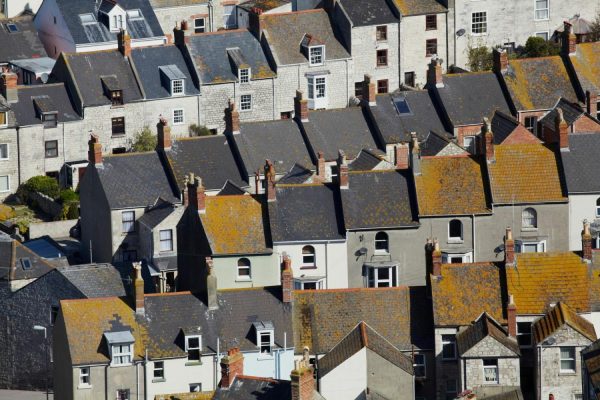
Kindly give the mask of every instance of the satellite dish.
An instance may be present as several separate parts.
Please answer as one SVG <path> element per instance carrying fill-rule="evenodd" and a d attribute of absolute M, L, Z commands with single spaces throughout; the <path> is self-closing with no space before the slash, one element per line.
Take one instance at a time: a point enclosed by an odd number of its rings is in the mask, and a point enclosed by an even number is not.
<path fill-rule="evenodd" d="M 43 83 L 47 83 L 49 78 L 49 75 L 46 73 L 42 73 L 40 77 L 40 79 L 42 82 Z"/>
<path fill-rule="evenodd" d="M 456 33 L 456 35 L 460 37 L 464 35 L 466 33 L 465 29 L 459 29 Z"/>
<path fill-rule="evenodd" d="M 366 255 L 368 250 L 366 249 L 368 248 L 363 247 L 359 249 L 358 252 L 361 255 Z"/>

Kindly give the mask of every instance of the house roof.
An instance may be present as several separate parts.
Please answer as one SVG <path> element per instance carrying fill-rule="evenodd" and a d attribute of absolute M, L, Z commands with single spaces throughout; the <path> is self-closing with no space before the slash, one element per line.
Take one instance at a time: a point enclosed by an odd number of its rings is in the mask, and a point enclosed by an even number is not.
<path fill-rule="evenodd" d="M 493 116 L 491 120 L 491 131 L 493 132 L 493 136 L 494 144 L 502 144 L 506 138 L 512 134 L 520 125 L 519 121 L 512 116 L 513 115 L 506 114 L 500 111 L 496 111 Z"/>
<path fill-rule="evenodd" d="M 74 41 L 78 45 L 109 42 L 113 42 L 117 40 L 117 33 L 110 31 L 104 23 L 98 22 L 99 10 L 107 5 L 116 3 L 108 1 L 99 2 L 94 0 L 56 0 L 57 5 L 65 22 L 66 26 Z M 164 35 L 156 16 L 149 1 L 147 0 L 119 0 L 118 5 L 125 10 L 139 10 L 141 14 L 142 18 L 131 19 L 127 18 L 126 28 L 128 33 L 132 39 L 144 39 L 156 37 L 161 37 Z M 79 15 L 92 14 L 97 22 L 83 23 Z"/>
<path fill-rule="evenodd" d="M 56 270 L 62 275 L 87 298 L 118 296 L 126 296 L 124 280 L 119 270 L 110 264 L 85 264 L 83 265 L 78 265 L 59 267 Z"/>
<path fill-rule="evenodd" d="M 550 336 L 557 332 L 561 328 L 565 325 L 569 326 L 591 341 L 597 340 L 595 329 L 593 324 L 580 316 L 565 303 L 559 301 L 555 306 L 550 309 L 544 316 L 536 321 L 532 327 L 533 335 L 536 343 L 541 343 Z"/>
<path fill-rule="evenodd" d="M 495 263 L 470 263 L 468 264 L 442 264 L 441 278 L 431 277 L 434 322 L 436 326 L 463 326 L 470 325 L 482 312 L 486 312 L 497 321 L 504 323 L 503 312 L 501 269 Z"/>
<path fill-rule="evenodd" d="M 144 225 L 151 229 L 155 228 L 158 225 L 174 212 L 176 208 L 174 204 L 168 202 L 163 200 L 164 199 L 159 199 L 154 206 L 147 210 L 145 212 L 138 220 L 139 223 Z"/>
<path fill-rule="evenodd" d="M 444 109 L 451 123 L 454 127 L 464 125 L 472 125 L 481 124 L 484 117 L 491 118 L 494 112 L 498 110 L 508 114 L 510 113 L 510 109 L 501 87 L 499 80 L 493 72 L 477 72 L 473 73 L 449 74 L 443 76 L 444 87 L 432 89 L 438 92 Z"/>
<path fill-rule="evenodd" d="M 489 214 L 491 213 L 486 196 L 486 191 L 483 168 L 475 157 L 468 156 L 449 156 L 445 157 L 421 158 L 421 174 L 415 177 L 415 182 L 420 216 Z"/>
<path fill-rule="evenodd" d="M 259 41 L 247 30 L 236 30 L 234 31 L 224 31 L 201 35 L 193 35 L 186 45 L 200 78 L 200 84 L 219 84 L 238 81 L 238 65 L 232 57 L 241 56 L 245 67 L 250 68 L 251 80 L 273 78 L 277 75 L 271 67 Z"/>
<path fill-rule="evenodd" d="M 578 97 L 572 84 L 564 64 L 560 56 L 551 56 L 538 58 L 516 59 L 510 60 L 508 70 L 503 73 L 504 80 L 517 111 L 530 110 L 547 110 L 553 108 L 557 100 L 562 97 L 572 101 L 577 101 Z"/>
<path fill-rule="evenodd" d="M 411 173 L 406 170 L 383 170 L 383 171 L 349 172 L 349 189 L 340 189 L 344 219 L 346 229 L 371 229 L 388 227 L 392 228 L 403 227 L 418 227 L 417 204 L 414 194 L 414 184 Z"/>
<path fill-rule="evenodd" d="M 13 60 L 17 60 L 46 57 L 47 55 L 43 45 L 40 40 L 36 29 L 33 23 L 33 17 L 29 14 L 25 14 L 21 16 L 9 19 L 0 20 L 0 43 L 10 43 L 10 45 L 0 46 L 0 63 L 6 63 Z"/>
<path fill-rule="evenodd" d="M 569 135 L 569 152 L 561 152 L 561 156 L 563 165 L 567 189 L 569 193 L 573 193 L 600 192 L 600 177 L 595 173 L 596 165 L 596 157 L 600 150 L 600 135 L 596 134 L 577 134 L 575 135 Z"/>
<path fill-rule="evenodd" d="M 353 161 L 349 163 L 349 171 L 368 171 L 372 170 L 376 168 L 383 162 L 390 168 L 394 168 L 394 165 L 386 160 L 386 156 L 385 152 L 377 149 L 374 150 L 370 149 L 362 149 Z"/>
<path fill-rule="evenodd" d="M 478 319 L 465 329 L 459 332 L 456 336 L 457 347 L 460 355 L 464 354 L 473 347 L 487 337 L 491 337 L 508 349 L 513 352 L 515 356 L 519 356 L 520 352 L 519 345 L 515 339 L 509 337 L 507 333 L 498 322 L 497 322 L 485 312 L 478 318 Z"/>
<path fill-rule="evenodd" d="M 588 265 L 574 252 L 554 252 L 552 253 L 524 253 L 516 254 L 516 267 L 506 267 L 506 274 L 507 289 L 509 294 L 513 295 L 518 314 L 542 314 L 547 311 L 551 303 L 564 302 L 574 309 L 577 313 L 590 311 L 590 288 L 591 282 L 588 271 Z"/>
<path fill-rule="evenodd" d="M 309 183 L 313 176 L 313 172 L 309 169 L 297 163 L 277 182 L 280 184 L 298 184 Z"/>
<path fill-rule="evenodd" d="M 444 13 L 448 11 L 441 3 L 436 0 L 394 0 L 397 6 L 400 10 L 402 16 L 406 16 L 426 14 L 439 13 Z"/>
<path fill-rule="evenodd" d="M 302 123 L 311 148 L 313 149 L 313 155 L 322 150 L 326 160 L 333 160 L 337 159 L 339 150 L 343 150 L 349 159 L 355 158 L 362 149 L 377 149 L 378 145 L 368 123 L 367 118 L 362 108 L 358 107 L 350 107 L 341 109 L 317 111 L 312 111 L 309 115 L 309 121 Z"/>
<path fill-rule="evenodd" d="M 570 126 L 583 115 L 586 114 L 580 106 L 565 99 L 560 98 L 552 109 L 547 113 L 538 121 L 543 125 L 554 130 L 555 128 L 555 121 L 558 113 L 557 109 L 561 109 L 566 123 Z"/>
<path fill-rule="evenodd" d="M 363 321 L 362 321 L 353 329 L 337 344 L 319 360 L 319 378 L 323 377 L 347 360 L 363 348 L 367 348 L 397 367 L 412 375 L 413 371 L 412 359 L 403 353 L 385 338 Z"/>
<path fill-rule="evenodd" d="M 153 8 L 173 7 L 188 6 L 194 5 L 207 4 L 209 0 L 149 0 Z"/>
<path fill-rule="evenodd" d="M 270 237 L 267 206 L 261 197 L 252 195 L 234 195 L 230 196 L 206 196 L 206 212 L 199 215 L 213 255 L 252 254 L 263 254 L 272 252 L 272 247 Z"/>
<path fill-rule="evenodd" d="M 10 63 L 12 65 L 27 71 L 33 72 L 37 74 L 42 73 L 46 73 L 49 75 L 53 68 L 56 62 L 56 60 L 52 58 L 44 56 L 45 57 L 23 59 L 11 60 Z"/>
<path fill-rule="evenodd" d="M 600 92 L 600 42 L 577 43 L 575 55 L 571 55 L 570 59 L 580 84 L 583 90 L 588 90 Z"/>
<path fill-rule="evenodd" d="M 37 254 L 16 240 L 3 233 L 0 237 L 0 281 L 25 280 L 36 279 L 53 270 L 54 266 Z"/>
<path fill-rule="evenodd" d="M 270 224 L 273 242 L 286 242 L 320 240 L 344 240 L 345 236 L 338 186 L 329 184 L 287 185 L 277 184 L 276 189 L 276 201 L 268 203 Z"/>
<path fill-rule="evenodd" d="M 111 81 L 117 86 L 113 89 L 122 89 L 123 102 L 128 103 L 141 100 L 143 97 L 129 62 L 119 51 L 115 50 L 79 53 L 65 53 L 61 54 L 68 66 L 74 82 L 80 95 L 83 106 L 93 106 L 108 105 L 113 104 L 105 91 L 103 80 L 106 82 Z M 87 0 L 79 3 L 87 3 Z"/>
<path fill-rule="evenodd" d="M 300 64 L 308 63 L 307 54 L 302 50 L 301 43 L 307 34 L 317 39 L 325 45 L 325 60 L 346 59 L 351 56 L 336 36 L 330 20 L 326 11 L 321 9 L 303 11 L 277 14 L 262 14 L 261 19 L 261 25 L 266 32 L 268 43 L 273 51 L 277 65 Z"/>
<path fill-rule="evenodd" d="M 424 141 L 432 131 L 442 134 L 446 133 L 446 129 L 440 117 L 429 92 L 422 89 L 422 91 L 408 91 L 391 94 L 376 95 L 376 106 L 370 108 L 374 121 L 386 144 L 392 144 L 411 141 L 411 132 L 416 132 L 419 140 Z M 405 102 L 409 109 L 408 113 L 400 113 L 394 103 L 399 100 Z"/>
<path fill-rule="evenodd" d="M 224 388 L 218 387 L 211 400 L 249 400 L 253 399 L 268 400 L 272 400 L 291 399 L 291 381 L 287 380 L 277 380 L 269 378 L 265 378 L 242 376 L 237 375 L 229 388 Z"/>
<path fill-rule="evenodd" d="M 498 204 L 529 203 L 562 202 L 567 200 L 559 168 L 559 156 L 550 148 L 543 144 L 528 144 L 506 144 L 494 146 L 495 162 L 487 163 L 493 203 Z"/>
<path fill-rule="evenodd" d="M 245 1 L 239 4 L 238 7 L 248 11 L 250 11 L 254 8 L 258 8 L 263 12 L 269 11 L 289 4 L 292 2 L 288 0 L 248 0 L 250 1 Z"/>
<path fill-rule="evenodd" d="M 376 25 L 393 24 L 399 22 L 396 9 L 386 0 L 365 0 L 358 2 L 351 0 L 341 0 L 340 3 L 347 14 L 354 27 Z"/>
<path fill-rule="evenodd" d="M 142 153 L 128 153 L 119 155 L 103 156 L 103 166 L 95 168 L 97 172 L 105 194 L 111 209 L 130 208 L 144 208 L 150 205 L 154 205 L 159 198 L 171 203 L 181 203 L 171 186 L 158 154 L 153 151 Z"/>
<path fill-rule="evenodd" d="M 184 188 L 184 176 L 191 172 L 200 177 L 205 188 L 210 191 L 221 189 L 226 182 L 230 181 L 241 187 L 248 186 L 247 179 L 240 170 L 232 148 L 227 138 L 221 134 L 213 136 L 189 138 L 181 138 L 172 142 L 171 149 L 165 152 L 167 160 L 178 187 Z"/>
<path fill-rule="evenodd" d="M 598 340 L 593 343 L 581 351 L 582 360 L 585 365 L 590 382 L 594 389 L 595 395 L 595 399 L 600 399 L 600 340 Z"/>
<path fill-rule="evenodd" d="M 293 320 L 295 336 L 294 340 L 296 351 L 301 352 L 306 345 L 315 354 L 325 353 L 333 349 L 361 320 L 375 330 L 395 347 L 401 350 L 410 350 L 414 344 L 419 349 L 433 349 L 431 316 L 427 311 L 429 307 L 426 303 L 426 288 L 393 287 L 389 288 L 338 289 L 293 291 Z M 395 310 L 392 314 L 389 310 Z"/>
<path fill-rule="evenodd" d="M 229 180 L 227 180 L 221 189 L 221 190 L 216 194 L 221 196 L 226 195 L 243 195 L 248 193 L 248 192 Z"/>
<path fill-rule="evenodd" d="M 453 142 L 444 136 L 441 135 L 434 132 L 430 132 L 424 140 L 419 143 L 420 154 L 422 158 L 425 157 L 431 157 L 440 155 L 444 155 L 444 149 L 452 149 L 452 154 L 457 155 L 461 154 L 468 155 L 469 153 Z M 459 150 L 458 154 L 454 151 Z"/>
<path fill-rule="evenodd" d="M 58 122 L 68 122 L 80 120 L 80 117 L 74 109 L 64 84 L 60 83 L 51 84 L 23 86 L 18 86 L 18 102 L 9 104 L 13 111 L 18 125 L 23 126 L 42 124 L 40 111 L 57 111 Z M 37 109 L 43 104 L 47 109 L 41 110 Z"/>

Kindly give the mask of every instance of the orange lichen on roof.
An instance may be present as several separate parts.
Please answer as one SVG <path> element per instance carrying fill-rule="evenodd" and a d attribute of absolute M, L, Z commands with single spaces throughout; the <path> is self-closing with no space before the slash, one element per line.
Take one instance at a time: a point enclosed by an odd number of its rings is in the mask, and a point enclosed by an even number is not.
<path fill-rule="evenodd" d="M 134 360 L 143 359 L 145 352 L 145 345 L 147 333 L 144 327 L 136 322 L 135 313 L 128 298 L 110 297 L 112 298 L 102 298 L 71 300 L 61 300 L 61 306 L 73 365 L 97 363 L 106 363 L 110 361 L 107 346 L 103 338 L 103 332 L 111 332 L 130 331 L 134 338 Z"/>
<path fill-rule="evenodd" d="M 593 324 L 584 318 L 580 316 L 565 303 L 559 302 L 542 318 L 536 321 L 533 325 L 533 332 L 536 343 L 540 343 L 556 332 L 566 324 L 580 333 L 591 341 L 595 341 L 597 339 L 595 330 Z"/>
<path fill-rule="evenodd" d="M 483 312 L 487 312 L 490 316 L 500 323 L 504 323 L 500 270 L 494 263 L 471 263 L 469 264 L 446 264 L 442 265 L 441 277 L 431 277 L 434 320 L 435 326 L 464 326 L 472 324 Z"/>
<path fill-rule="evenodd" d="M 209 391 L 205 392 L 187 393 L 166 394 L 156 395 L 153 400 L 209 400 L 213 399 L 214 395 L 214 391 Z M 238 374 L 238 378 L 240 377 Z"/>
<path fill-rule="evenodd" d="M 206 196 L 206 212 L 200 216 L 204 230 L 214 255 L 239 254 L 263 254 L 269 252 L 265 228 L 268 228 L 266 207 L 258 196 L 232 195 L 230 196 Z"/>
<path fill-rule="evenodd" d="M 483 176 L 481 166 L 473 157 L 432 157 L 422 159 L 421 166 L 421 175 L 415 176 L 419 211 L 419 215 L 457 215 L 486 214 L 491 212 L 487 206 Z"/>
<path fill-rule="evenodd" d="M 495 162 L 488 164 L 488 169 L 493 202 L 499 204 L 550 202 L 556 202 L 567 201 L 560 177 L 557 155 L 549 148 L 542 144 L 505 144 L 495 146 Z"/>
<path fill-rule="evenodd" d="M 588 265 L 582 261 L 580 256 L 572 252 L 555 252 L 551 253 L 525 253 L 516 255 L 516 267 L 506 267 L 506 277 L 508 294 L 513 295 L 518 314 L 544 314 L 552 303 L 565 302 L 577 312 L 586 312 L 590 310 L 590 281 L 588 277 Z"/>
<path fill-rule="evenodd" d="M 571 56 L 570 58 L 576 73 L 582 82 L 582 86 L 588 86 L 592 85 L 595 86 L 596 90 L 600 90 L 600 42 L 592 42 L 588 43 L 582 43 L 577 45 L 577 50 L 575 56 Z M 592 89 L 588 87 L 584 87 L 584 89 Z"/>
<path fill-rule="evenodd" d="M 447 11 L 441 4 L 434 0 L 393 0 L 403 16 L 416 15 L 428 13 L 439 13 Z"/>

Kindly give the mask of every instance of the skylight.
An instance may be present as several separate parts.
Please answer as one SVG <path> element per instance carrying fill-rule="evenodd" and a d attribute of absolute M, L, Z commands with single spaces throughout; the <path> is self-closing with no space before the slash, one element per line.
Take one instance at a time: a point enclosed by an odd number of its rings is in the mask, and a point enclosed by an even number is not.
<path fill-rule="evenodd" d="M 23 258 L 20 260 L 23 270 L 27 270 L 31 269 L 31 262 L 29 258 Z"/>
<path fill-rule="evenodd" d="M 393 102 L 396 109 L 400 116 L 401 115 L 412 115 L 412 112 L 410 108 L 406 98 L 403 97 L 393 98 Z"/>
<path fill-rule="evenodd" d="M 15 24 L 11 23 L 7 24 L 6 23 L 7 30 L 11 33 L 13 33 L 18 32 L 18 28 Z"/>
<path fill-rule="evenodd" d="M 142 19 L 143 17 L 140 10 L 138 9 L 134 9 L 136 10 L 129 10 L 127 11 L 127 15 L 129 19 Z"/>
<path fill-rule="evenodd" d="M 87 14 L 80 14 L 79 16 L 82 23 L 83 24 L 89 24 L 97 22 L 93 14 L 89 13 Z"/>

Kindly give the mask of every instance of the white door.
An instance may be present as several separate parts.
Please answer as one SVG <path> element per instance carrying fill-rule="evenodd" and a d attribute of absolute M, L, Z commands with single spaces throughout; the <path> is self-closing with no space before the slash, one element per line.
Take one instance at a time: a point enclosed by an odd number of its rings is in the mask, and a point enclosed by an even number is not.
<path fill-rule="evenodd" d="M 308 79 L 308 104 L 309 108 L 314 109 L 320 109 L 327 108 L 328 103 L 327 100 L 327 84 L 325 76 L 309 76 Z"/>

